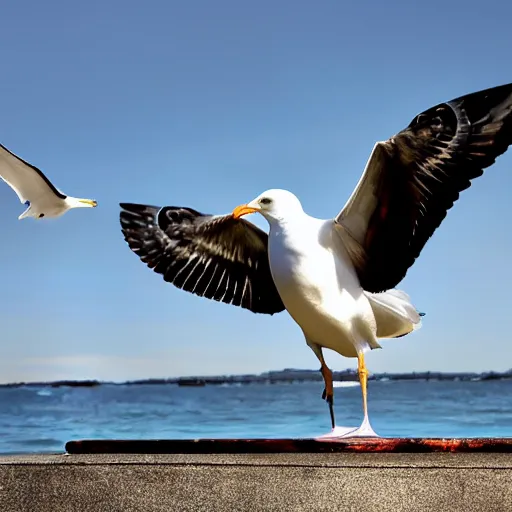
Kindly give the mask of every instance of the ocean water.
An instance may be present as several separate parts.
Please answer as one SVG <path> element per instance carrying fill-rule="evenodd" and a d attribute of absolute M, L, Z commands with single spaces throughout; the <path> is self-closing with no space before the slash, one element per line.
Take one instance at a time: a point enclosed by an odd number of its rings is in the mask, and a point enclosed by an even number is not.
<path fill-rule="evenodd" d="M 249 438 L 315 437 L 331 431 L 328 407 L 321 398 L 322 385 L 318 383 L 295 383 L 291 384 L 263 384 L 193 387 L 180 387 L 173 385 L 104 385 L 92 388 L 0 388 L 0 454 L 23 453 L 63 452 L 65 443 L 70 440 L 111 438 L 126 439 Z M 377 433 L 384 436 L 436 437 L 512 437 L 512 381 L 449 382 L 443 381 L 389 381 L 369 383 L 369 407 L 372 424 Z M 337 422 L 340 426 L 358 426 L 362 419 L 361 391 L 358 386 L 335 388 L 335 406 Z"/>

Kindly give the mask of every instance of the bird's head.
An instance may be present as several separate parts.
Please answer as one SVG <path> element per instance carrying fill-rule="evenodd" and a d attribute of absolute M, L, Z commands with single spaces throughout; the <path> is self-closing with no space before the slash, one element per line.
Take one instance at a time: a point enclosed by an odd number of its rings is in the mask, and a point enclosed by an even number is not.
<path fill-rule="evenodd" d="M 263 193 L 248 203 L 239 206 L 234 209 L 232 213 L 233 217 L 237 219 L 244 215 L 252 213 L 260 213 L 270 224 L 275 223 L 283 222 L 297 214 L 303 213 L 302 205 L 297 197 L 292 193 L 288 191 L 279 189 L 271 189 Z"/>

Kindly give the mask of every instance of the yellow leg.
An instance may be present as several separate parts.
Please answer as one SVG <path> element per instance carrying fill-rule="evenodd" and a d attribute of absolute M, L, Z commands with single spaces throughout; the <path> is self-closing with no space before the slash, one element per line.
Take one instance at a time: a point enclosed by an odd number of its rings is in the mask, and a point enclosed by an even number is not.
<path fill-rule="evenodd" d="M 362 392 L 363 402 L 364 418 L 362 424 L 356 431 L 352 432 L 347 435 L 349 437 L 355 436 L 360 437 L 379 437 L 372 428 L 369 419 L 367 401 L 367 389 L 368 375 L 369 373 L 366 367 L 363 353 L 362 352 L 358 354 L 358 371 Z"/>
<path fill-rule="evenodd" d="M 364 357 L 364 353 L 361 352 L 358 356 L 358 373 L 362 391 L 364 416 L 366 420 L 368 418 L 367 397 L 367 389 L 368 371 L 366 367 Z"/>

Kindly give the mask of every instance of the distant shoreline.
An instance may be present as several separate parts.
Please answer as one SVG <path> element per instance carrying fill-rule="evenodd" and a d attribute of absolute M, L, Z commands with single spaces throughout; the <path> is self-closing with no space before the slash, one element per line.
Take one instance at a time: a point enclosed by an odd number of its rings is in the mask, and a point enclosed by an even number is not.
<path fill-rule="evenodd" d="M 213 376 L 198 376 L 166 378 L 143 379 L 120 382 L 114 382 L 94 380 L 63 380 L 43 382 L 21 382 L 0 384 L 0 388 L 35 387 L 94 387 L 104 385 L 117 385 L 121 386 L 140 385 L 161 385 L 198 386 L 232 384 L 269 384 L 303 382 L 321 382 L 322 378 L 318 370 L 285 369 L 280 371 L 272 371 L 256 374 Z M 437 372 L 433 371 L 402 373 L 376 373 L 369 376 L 370 380 L 385 381 L 419 380 L 428 381 L 473 381 L 506 380 L 512 379 L 512 369 L 505 372 Z M 333 380 L 338 381 L 358 381 L 357 375 L 354 370 L 333 371 Z"/>

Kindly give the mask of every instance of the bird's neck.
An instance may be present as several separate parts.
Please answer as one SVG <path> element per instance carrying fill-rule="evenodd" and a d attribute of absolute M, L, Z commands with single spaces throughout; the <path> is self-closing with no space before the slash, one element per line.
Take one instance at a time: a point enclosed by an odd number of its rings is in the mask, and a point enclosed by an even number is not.
<path fill-rule="evenodd" d="M 276 237 L 285 239 L 292 238 L 296 239 L 312 229 L 319 220 L 311 217 L 303 212 L 299 214 L 283 218 L 270 223 L 270 235 Z"/>

